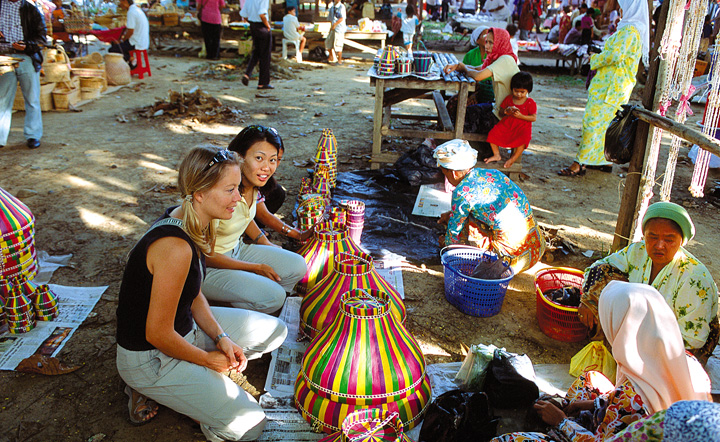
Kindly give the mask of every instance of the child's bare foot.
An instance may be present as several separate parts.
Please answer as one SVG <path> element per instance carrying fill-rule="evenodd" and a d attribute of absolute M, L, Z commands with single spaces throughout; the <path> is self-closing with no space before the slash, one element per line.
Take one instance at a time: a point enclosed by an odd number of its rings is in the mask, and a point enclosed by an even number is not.
<path fill-rule="evenodd" d="M 494 155 L 485 159 L 484 160 L 485 163 L 488 164 L 492 162 L 494 162 L 501 161 L 502 159 L 500 155 Z"/>

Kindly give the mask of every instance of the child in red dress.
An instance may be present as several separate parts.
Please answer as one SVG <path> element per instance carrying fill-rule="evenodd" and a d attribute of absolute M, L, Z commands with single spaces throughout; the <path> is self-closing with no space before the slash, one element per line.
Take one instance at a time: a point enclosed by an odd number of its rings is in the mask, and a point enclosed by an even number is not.
<path fill-rule="evenodd" d="M 502 160 L 499 151 L 499 146 L 515 149 L 511 156 L 504 164 L 504 168 L 508 168 L 521 157 L 523 151 L 527 148 L 532 137 L 532 123 L 536 121 L 537 106 L 533 99 L 527 97 L 533 88 L 532 76 L 526 72 L 519 72 L 511 78 L 511 88 L 512 94 L 507 96 L 502 103 L 500 112 L 503 117 L 501 121 L 494 126 L 488 134 L 487 141 L 491 145 L 493 156 L 485 159 L 485 164 Z"/>

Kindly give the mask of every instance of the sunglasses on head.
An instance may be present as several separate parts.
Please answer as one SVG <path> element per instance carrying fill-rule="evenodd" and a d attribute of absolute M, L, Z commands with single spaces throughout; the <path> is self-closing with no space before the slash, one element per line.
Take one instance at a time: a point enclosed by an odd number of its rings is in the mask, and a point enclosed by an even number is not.
<path fill-rule="evenodd" d="M 204 170 L 206 171 L 210 169 L 213 165 L 218 164 L 231 159 L 233 156 L 232 152 L 226 149 L 218 151 L 213 157 L 209 163 Z"/>
<path fill-rule="evenodd" d="M 281 138 L 277 130 L 272 127 L 268 127 L 260 125 L 250 125 L 245 128 L 244 131 L 256 131 L 262 135 L 265 135 L 272 138 L 272 139 L 281 149 L 285 149 Z"/>

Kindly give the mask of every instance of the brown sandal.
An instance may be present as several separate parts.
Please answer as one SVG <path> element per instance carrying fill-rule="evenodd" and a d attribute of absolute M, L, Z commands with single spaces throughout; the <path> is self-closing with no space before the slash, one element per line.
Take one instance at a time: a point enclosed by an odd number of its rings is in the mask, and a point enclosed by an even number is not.
<path fill-rule="evenodd" d="M 575 171 L 570 167 L 568 167 L 564 168 L 557 172 L 560 176 L 572 177 L 583 176 L 586 174 L 586 168 L 584 165 L 580 165 L 580 166 L 579 170 Z"/>
<path fill-rule="evenodd" d="M 154 401 L 144 396 L 127 385 L 126 384 L 124 392 L 129 398 L 128 406 L 129 414 L 129 419 L 133 425 L 142 425 L 148 422 L 157 416 L 158 404 Z"/>

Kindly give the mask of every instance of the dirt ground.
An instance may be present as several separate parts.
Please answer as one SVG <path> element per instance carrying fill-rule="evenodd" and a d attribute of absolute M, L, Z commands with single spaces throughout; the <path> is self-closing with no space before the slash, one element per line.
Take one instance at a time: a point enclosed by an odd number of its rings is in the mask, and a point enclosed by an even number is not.
<path fill-rule="evenodd" d="M 313 155 L 322 128 L 333 128 L 338 141 L 340 170 L 367 169 L 372 137 L 373 91 L 366 76 L 368 60 L 347 60 L 343 66 L 289 64 L 296 79 L 274 80 L 275 91 L 256 91 L 256 80 L 244 88 L 236 75 L 229 81 L 187 74 L 193 68 L 203 72 L 207 63 L 197 59 L 153 56 L 153 75 L 80 107 L 81 112 L 52 112 L 43 114 L 45 130 L 41 148 L 30 152 L 23 143 L 22 112 L 14 114 L 9 145 L 0 151 L 0 186 L 23 199 L 36 216 L 36 247 L 55 255 L 73 253 L 73 267 L 59 269 L 51 282 L 71 286 L 109 286 L 93 312 L 60 353 L 62 361 L 84 366 L 72 374 L 54 377 L 7 372 L 0 373 L 0 441 L 85 441 L 100 432 L 113 441 L 153 440 L 162 442 L 203 441 L 199 428 L 191 420 L 163 408 L 156 419 L 143 427 L 132 427 L 127 418 L 127 399 L 115 367 L 115 314 L 119 285 L 127 252 L 155 218 L 179 199 L 173 190 L 179 161 L 189 147 L 207 141 L 224 147 L 244 125 L 255 123 L 277 127 L 288 148 L 277 176 L 289 193 L 281 214 L 288 217 L 305 167 L 294 167 L 293 161 L 303 163 Z M 558 258 L 551 264 L 583 268 L 610 248 L 619 205 L 619 184 L 625 172 L 617 165 L 612 174 L 591 171 L 583 178 L 560 178 L 554 172 L 572 161 L 577 147 L 586 96 L 583 81 L 551 68 L 532 68 L 536 85 L 532 95 L 540 108 L 531 149 L 522 161 L 527 178 L 519 183 L 529 197 L 539 222 L 560 228 L 560 234 L 585 250 L 596 251 L 591 259 L 578 254 Z M 406 266 L 404 276 L 409 328 L 421 343 L 429 362 L 462 361 L 461 344 L 491 343 L 517 353 L 527 353 L 535 363 L 566 363 L 585 343 L 563 343 L 545 336 L 536 325 L 533 274 L 545 263 L 513 278 L 500 315 L 482 319 L 463 315 L 445 301 L 441 266 Z M 235 122 L 201 123 L 192 119 L 159 117 L 148 119 L 137 116 L 136 110 L 166 96 L 170 90 L 187 92 L 196 86 L 241 111 Z M 676 180 L 674 200 L 687 204 L 697 227 L 696 237 L 688 247 L 720 279 L 719 241 L 716 208 L 706 200 L 692 200 L 687 191 L 692 170 L 683 147 Z M 248 370 L 251 383 L 262 388 L 269 357 L 253 362 Z M 401 151 L 423 141 L 390 139 L 384 147 Z M 414 112 L 429 103 L 410 102 L 406 107 Z M 720 177 L 711 171 L 710 186 Z M 696 120 L 703 110 L 695 106 Z"/>

